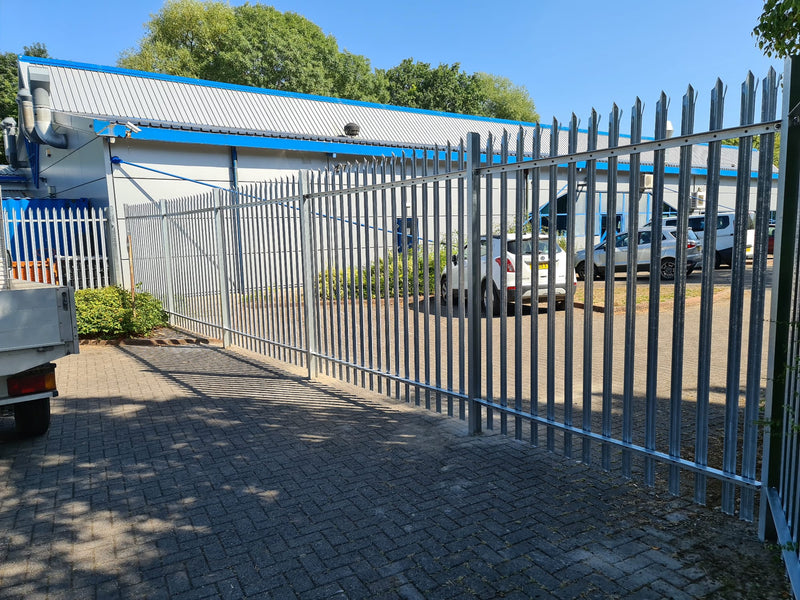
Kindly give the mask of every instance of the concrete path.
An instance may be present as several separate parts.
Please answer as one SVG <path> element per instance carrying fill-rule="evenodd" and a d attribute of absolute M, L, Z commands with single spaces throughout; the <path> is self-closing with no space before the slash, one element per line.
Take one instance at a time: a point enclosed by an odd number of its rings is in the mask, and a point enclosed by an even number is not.
<path fill-rule="evenodd" d="M 18 440 L 13 432 L 13 419 L 0 418 L 0 598 L 177 598 L 336 598 L 500 598 L 773 599 L 790 597 L 777 550 L 758 543 L 755 526 L 622 479 L 498 435 L 467 436 L 465 422 L 428 412 L 328 380 L 309 382 L 279 363 L 210 346 L 83 346 L 79 355 L 59 360 L 57 374 L 62 395 L 54 401 L 51 431 L 41 439 Z"/>

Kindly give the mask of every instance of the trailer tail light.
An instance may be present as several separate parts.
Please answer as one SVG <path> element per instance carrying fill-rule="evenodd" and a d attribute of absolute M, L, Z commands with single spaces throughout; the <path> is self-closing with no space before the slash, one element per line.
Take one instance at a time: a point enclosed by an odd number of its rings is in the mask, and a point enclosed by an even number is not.
<path fill-rule="evenodd" d="M 45 370 L 39 369 L 22 373 L 7 379 L 8 396 L 20 396 L 49 391 L 55 391 L 56 387 L 55 370 L 53 365 L 51 368 Z"/>
<path fill-rule="evenodd" d="M 514 266 L 510 259 L 506 258 L 506 265 L 505 272 L 510 273 L 514 273 L 515 271 Z M 501 269 L 502 272 L 502 263 L 500 258 L 496 258 L 495 261 Z"/>

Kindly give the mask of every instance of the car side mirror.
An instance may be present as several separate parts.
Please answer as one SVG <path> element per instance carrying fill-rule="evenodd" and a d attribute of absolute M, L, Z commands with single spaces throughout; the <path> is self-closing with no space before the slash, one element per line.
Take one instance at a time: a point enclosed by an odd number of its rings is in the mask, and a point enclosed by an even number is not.
<path fill-rule="evenodd" d="M 453 265 L 458 265 L 458 256 L 459 255 L 455 254 L 451 256 L 451 261 Z"/>

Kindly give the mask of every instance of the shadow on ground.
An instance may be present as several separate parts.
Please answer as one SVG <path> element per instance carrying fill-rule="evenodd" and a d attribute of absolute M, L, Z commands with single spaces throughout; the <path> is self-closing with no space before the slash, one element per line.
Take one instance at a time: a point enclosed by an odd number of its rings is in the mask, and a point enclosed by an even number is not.
<path fill-rule="evenodd" d="M 783 568 L 776 552 L 757 542 L 753 526 L 548 453 L 498 435 L 466 436 L 464 423 L 388 400 L 298 378 L 268 363 L 213 347 L 96 347 L 61 363 L 59 375 L 67 373 L 70 391 L 57 401 L 50 434 L 37 440 L 17 440 L 8 430 L 13 421 L 2 418 L 0 516 L 0 587 L 5 597 L 192 598 L 218 597 L 329 598 L 788 598 Z M 109 383 L 82 389 L 70 372 L 103 368 Z"/>

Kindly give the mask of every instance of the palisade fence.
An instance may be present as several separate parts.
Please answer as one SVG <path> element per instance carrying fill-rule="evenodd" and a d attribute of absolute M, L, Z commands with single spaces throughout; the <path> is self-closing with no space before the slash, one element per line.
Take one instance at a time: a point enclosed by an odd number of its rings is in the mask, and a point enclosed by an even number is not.
<path fill-rule="evenodd" d="M 5 241 L 3 247 L 13 279 L 73 286 L 77 289 L 97 288 L 109 285 L 109 266 L 107 238 L 108 219 L 105 208 L 92 206 L 88 201 L 8 199 L 0 201 Z"/>
<path fill-rule="evenodd" d="M 696 92 L 690 87 L 683 99 L 680 134 L 667 138 L 667 100 L 663 93 L 657 105 L 654 140 L 642 140 L 643 110 L 639 100 L 632 109 L 630 139 L 620 137 L 621 111 L 613 107 L 602 147 L 598 145 L 599 118 L 593 111 L 587 131 L 580 131 L 574 115 L 567 129 L 536 127 L 533 136 L 482 140 L 474 133 L 459 145 L 411 151 L 396 157 L 339 166 L 329 171 L 299 173 L 297 178 L 125 208 L 136 281 L 163 300 L 172 324 L 307 368 L 311 378 L 323 373 L 467 421 L 470 433 L 490 429 L 655 486 L 660 481 L 671 493 L 691 495 L 699 503 L 720 504 L 723 511 L 753 521 L 756 504 L 766 357 L 762 350 L 767 297 L 767 243 L 779 79 L 772 69 L 761 85 L 761 118 L 756 122 L 756 83 L 751 74 L 742 86 L 741 126 L 722 129 L 724 90 L 719 80 L 711 93 L 709 130 L 694 133 Z M 521 268 L 555 273 L 556 261 L 567 260 L 567 273 L 574 273 L 577 237 L 595 240 L 595 203 L 603 183 L 608 223 L 616 213 L 615 198 L 624 190 L 631 243 L 626 272 L 604 281 L 569 282 L 563 310 L 552 275 L 538 302 L 525 303 Z M 739 137 L 733 264 L 726 284 L 715 280 L 715 229 L 706 230 L 701 271 L 686 275 L 691 188 L 698 176 L 692 161 L 699 151 L 706 157 L 705 220 L 714 224 L 719 207 L 721 140 Z M 636 235 L 641 226 L 642 171 L 653 171 L 652 206 L 663 206 L 667 161 L 678 169 L 676 270 L 673 282 L 635 272 Z M 563 186 L 569 195 L 566 231 L 533 232 L 547 237 L 547 254 L 523 256 L 517 241 L 540 222 L 540 205 L 554 205 Z M 662 213 L 654 209 L 647 218 L 654 234 L 650 270 L 659 273 Z M 755 246 L 751 267 L 746 260 L 746 232 L 750 197 L 755 196 Z M 513 278 L 492 284 L 492 264 L 507 265 L 518 265 Z M 588 202 L 583 221 L 576 225 L 574 204 L 581 184 Z M 486 234 L 500 235 L 500 253 L 484 243 L 485 260 L 475 260 Z M 558 155 L 559 136 L 568 135 L 569 154 Z M 459 289 L 480 290 L 480 301 L 473 302 Z M 754 136 L 760 136 L 760 152 L 753 153 Z"/>

